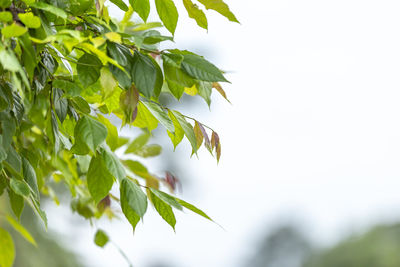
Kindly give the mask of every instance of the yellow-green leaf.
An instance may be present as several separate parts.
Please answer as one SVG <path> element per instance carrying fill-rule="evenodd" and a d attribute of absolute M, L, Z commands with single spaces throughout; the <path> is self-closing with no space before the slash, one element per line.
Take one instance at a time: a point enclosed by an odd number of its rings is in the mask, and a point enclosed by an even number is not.
<path fill-rule="evenodd" d="M 37 243 L 25 227 L 13 218 L 11 216 L 7 215 L 7 220 L 14 229 L 23 237 L 29 242 L 35 246 L 37 246 Z"/>
<path fill-rule="evenodd" d="M 11 236 L 5 229 L 1 228 L 0 229 L 0 266 L 3 267 L 11 267 L 13 264 L 15 257 L 15 250 L 14 243 Z"/>
<path fill-rule="evenodd" d="M 188 13 L 189 17 L 195 20 L 198 26 L 203 27 L 201 28 L 207 29 L 208 27 L 207 17 L 206 16 L 202 10 L 195 4 L 190 0 L 183 0 L 183 3 Z"/>
<path fill-rule="evenodd" d="M 13 23 L 13 24 L 5 26 L 5 27 L 1 29 L 1 34 L 2 32 L 3 37 L 7 38 L 16 37 L 20 36 L 27 32 L 27 28 L 21 26 L 16 24 L 17 23 Z"/>
<path fill-rule="evenodd" d="M 31 28 L 39 28 L 41 25 L 40 18 L 36 16 L 31 12 L 27 12 L 29 13 L 19 13 L 18 16 L 23 23 L 24 23 L 26 27 Z"/>

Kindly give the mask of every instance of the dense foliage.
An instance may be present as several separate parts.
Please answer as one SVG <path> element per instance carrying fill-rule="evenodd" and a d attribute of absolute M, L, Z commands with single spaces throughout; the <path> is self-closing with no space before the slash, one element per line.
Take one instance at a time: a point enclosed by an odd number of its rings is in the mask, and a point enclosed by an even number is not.
<path fill-rule="evenodd" d="M 24 206 L 28 204 L 47 227 L 46 215 L 41 206 L 40 196 L 45 195 L 58 201 L 53 185 L 57 183 L 65 183 L 72 197 L 71 207 L 73 211 L 90 220 L 99 219 L 105 214 L 112 219 L 111 202 L 119 203 L 123 213 L 134 229 L 136 225 L 144 215 L 149 201 L 165 221 L 174 228 L 176 222 L 173 209 L 188 209 L 208 219 L 207 215 L 196 207 L 161 190 L 163 188 L 175 189 L 176 178 L 168 172 L 165 178 L 157 177 L 137 160 L 123 160 L 115 154 L 115 150 L 141 158 L 156 156 L 162 151 L 158 144 L 147 144 L 152 132 L 160 123 L 166 130 L 175 148 L 185 136 L 190 142 L 194 155 L 202 144 L 219 160 L 221 148 L 218 134 L 197 120 L 160 104 L 159 99 L 160 94 L 172 94 L 178 101 L 184 93 L 201 96 L 209 105 L 212 89 L 216 90 L 227 98 L 219 82 L 228 82 L 222 72 L 206 59 L 189 51 L 175 49 L 159 50 L 159 43 L 172 40 L 178 20 L 178 12 L 173 0 L 155 0 L 156 10 L 162 22 L 147 22 L 150 10 L 149 0 L 130 0 L 129 5 L 121 0 L 61 0 L 0 0 L 0 24 L 1 32 L 0 55 L 0 195 L 7 191 L 12 212 L 2 211 L 1 216 L 2 222 L 7 222 L 33 245 L 37 243 L 19 221 Z M 5 229 L 0 228 L 0 267 L 12 266 L 15 256 L 15 251 L 12 238 Z M 207 18 L 201 8 L 190 0 L 183 0 L 184 8 L 200 27 L 207 29 Z M 223 0 L 197 0 L 207 9 L 213 9 L 232 21 L 238 22 Z M 143 129 L 143 134 L 134 139 L 121 137 L 117 128 L 110 120 L 120 120 L 121 127 L 137 127 Z M 109 16 L 108 5 L 115 5 L 125 13 L 120 22 Z M 108 236 L 100 229 L 95 238 L 95 243 L 101 246 L 107 244 Z M 163 35 L 155 29 L 163 26 L 173 35 Z M 110 191 L 113 186 L 119 187 L 119 196 L 112 195 Z M 132 17 L 136 13 L 143 22 L 133 22 Z"/>

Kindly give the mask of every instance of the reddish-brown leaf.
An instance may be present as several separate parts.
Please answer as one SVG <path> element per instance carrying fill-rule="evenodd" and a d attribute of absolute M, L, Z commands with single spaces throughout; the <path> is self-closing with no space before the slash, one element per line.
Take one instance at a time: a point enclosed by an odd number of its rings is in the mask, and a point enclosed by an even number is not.
<path fill-rule="evenodd" d="M 204 142 L 206 147 L 210 152 L 211 154 L 212 152 L 211 143 L 207 133 L 205 129 L 201 123 L 198 123 L 198 125 L 201 131 L 204 138 Z"/>
<path fill-rule="evenodd" d="M 213 82 L 213 85 L 212 83 L 213 88 L 217 90 L 226 100 L 230 103 L 229 99 L 228 99 L 226 94 L 221 85 L 217 82 Z"/>

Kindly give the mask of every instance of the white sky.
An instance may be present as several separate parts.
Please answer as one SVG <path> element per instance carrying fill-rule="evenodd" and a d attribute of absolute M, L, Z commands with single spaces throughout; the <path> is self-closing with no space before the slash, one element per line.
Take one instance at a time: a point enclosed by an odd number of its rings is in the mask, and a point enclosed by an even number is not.
<path fill-rule="evenodd" d="M 191 183 L 183 197 L 207 211 L 226 231 L 196 216 L 178 213 L 176 234 L 152 211 L 133 237 L 127 221 L 100 224 L 130 257 L 135 266 L 145 266 L 160 259 L 179 267 L 236 267 L 252 251 L 258 237 L 268 231 L 270 225 L 283 216 L 297 218 L 309 225 L 309 234 L 318 241 L 327 244 L 354 229 L 362 229 L 376 222 L 400 219 L 400 89 L 400 68 L 399 1 L 341 0 L 334 1 L 288 0 L 251 1 L 227 0 L 242 25 L 233 24 L 211 12 L 208 35 L 187 18 L 183 9 L 175 38 L 178 48 L 194 47 L 209 52 L 209 59 L 225 70 L 233 71 L 228 75 L 233 84 L 224 87 L 233 105 L 223 102 L 218 94 L 213 95 L 212 113 L 208 113 L 207 105 L 188 113 L 217 129 L 222 141 L 222 157 L 219 167 L 206 152 L 200 154 L 200 160 L 189 158 L 188 143 L 181 145 L 180 150 L 186 152 L 181 165 L 188 166 Z M 98 248 L 91 244 L 94 231 L 87 228 L 79 230 L 79 243 L 73 246 L 90 254 L 88 266 L 98 267 L 127 266 L 124 260 L 113 247 Z M 57 229 L 71 226 L 57 218 L 49 218 L 59 223 Z"/>

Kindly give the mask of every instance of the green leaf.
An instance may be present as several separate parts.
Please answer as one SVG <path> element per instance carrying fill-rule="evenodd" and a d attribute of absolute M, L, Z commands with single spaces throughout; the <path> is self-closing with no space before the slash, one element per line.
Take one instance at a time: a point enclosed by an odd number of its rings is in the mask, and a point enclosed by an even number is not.
<path fill-rule="evenodd" d="M 125 154 L 132 153 L 134 153 L 143 147 L 148 141 L 150 137 L 150 135 L 148 132 L 144 132 L 146 133 L 141 134 L 130 143 L 125 152 Z"/>
<path fill-rule="evenodd" d="M 182 114 L 177 111 L 172 111 L 172 113 L 181 126 L 192 147 L 193 153 L 196 153 L 197 149 L 197 143 L 196 138 L 192 125 L 186 121 L 185 117 Z"/>
<path fill-rule="evenodd" d="M 201 216 L 211 221 L 213 221 L 208 215 L 201 210 L 196 207 L 193 205 L 181 199 L 177 198 L 175 198 L 177 201 L 179 203 L 184 207 Z"/>
<path fill-rule="evenodd" d="M 10 180 L 10 186 L 13 191 L 18 195 L 24 197 L 28 197 L 30 194 L 30 190 L 28 185 L 23 181 L 21 181 L 13 178 L 11 179 Z"/>
<path fill-rule="evenodd" d="M 24 198 L 16 194 L 13 190 L 9 190 L 8 193 L 11 207 L 16 217 L 19 219 L 23 210 L 24 206 Z"/>
<path fill-rule="evenodd" d="M 139 92 L 149 98 L 153 96 L 153 95 L 157 97 L 160 93 L 163 81 L 163 76 L 161 70 L 159 66 L 152 58 L 137 51 L 134 54 L 133 63 L 131 71 L 131 75 L 132 79 L 139 91 Z"/>
<path fill-rule="evenodd" d="M 110 0 L 110 1 L 121 9 L 121 10 L 126 12 L 127 10 L 128 12 L 128 6 L 121 0 Z"/>
<path fill-rule="evenodd" d="M 22 35 L 27 32 L 27 28 L 21 26 L 16 24 L 17 23 L 13 23 L 13 24 L 5 26 L 5 27 L 1 29 L 1 32 L 4 38 L 8 38 L 21 36 Z"/>
<path fill-rule="evenodd" d="M 168 40 L 173 41 L 173 37 L 168 36 L 164 36 L 160 34 L 161 33 L 155 30 L 151 30 L 146 32 L 143 34 L 143 44 L 153 44 L 160 43 L 160 42 Z"/>
<path fill-rule="evenodd" d="M 21 68 L 21 67 L 17 58 L 14 53 L 8 50 L 4 49 L 0 46 L 0 62 L 2 65 L 4 69 L 15 72 L 20 70 Z"/>
<path fill-rule="evenodd" d="M 99 145 L 106 139 L 107 135 L 107 128 L 103 124 L 92 118 L 88 116 L 82 116 L 75 127 L 74 135 L 75 137 L 75 142 L 79 145 L 83 144 L 87 146 L 93 153 Z"/>
<path fill-rule="evenodd" d="M 126 123 L 130 123 L 135 120 L 137 113 L 135 113 L 139 99 L 139 93 L 135 86 L 131 86 L 128 90 L 124 90 L 120 95 L 120 98 L 119 105 L 121 109 L 124 113 L 123 125 Z"/>
<path fill-rule="evenodd" d="M 152 157 L 160 155 L 162 151 L 162 147 L 161 146 L 156 144 L 151 144 L 153 145 L 149 145 L 145 146 L 138 150 L 134 152 L 133 153 L 138 156 L 145 158 L 148 157 Z"/>
<path fill-rule="evenodd" d="M 40 27 L 41 26 L 41 22 L 39 17 L 35 16 L 32 12 L 27 12 L 29 13 L 19 13 L 18 16 L 22 22 L 23 22 L 26 27 L 31 28 L 35 28 L 35 29 Z"/>
<path fill-rule="evenodd" d="M 61 89 L 65 92 L 65 94 L 72 97 L 79 96 L 82 90 L 82 88 L 76 83 L 65 80 L 61 80 L 57 79 L 59 80 L 54 80 L 52 84 L 53 84 L 53 87 Z"/>
<path fill-rule="evenodd" d="M 183 0 L 184 5 L 186 10 L 187 10 L 189 17 L 195 20 L 198 26 L 203 27 L 201 28 L 207 29 L 208 27 L 207 17 L 206 16 L 202 10 L 195 4 L 190 0 Z"/>
<path fill-rule="evenodd" d="M 150 197 L 153 204 L 155 208 L 161 217 L 175 230 L 176 219 L 172 209 L 170 205 L 169 205 L 152 192 L 152 190 L 148 190 L 149 193 L 150 191 Z"/>
<path fill-rule="evenodd" d="M 175 131 L 176 132 L 172 133 L 168 131 L 168 134 L 174 146 L 174 151 L 177 146 L 182 140 L 184 136 L 184 132 L 180 124 L 173 114 L 169 109 L 168 114 L 169 116 L 174 125 Z"/>
<path fill-rule="evenodd" d="M 148 189 L 159 198 L 165 202 L 166 203 L 170 205 L 179 210 L 182 210 L 182 206 L 176 199 L 176 198 L 166 193 L 153 188 Z"/>
<path fill-rule="evenodd" d="M 144 20 L 142 21 L 146 22 L 150 12 L 150 4 L 149 0 L 129 0 L 129 2 L 133 8 L 134 11 L 139 14 L 139 16 Z"/>
<path fill-rule="evenodd" d="M 102 247 L 103 247 L 108 243 L 109 239 L 108 235 L 102 230 L 100 229 L 96 232 L 95 236 L 94 241 L 97 246 Z"/>
<path fill-rule="evenodd" d="M 195 80 L 183 71 L 178 67 L 176 67 L 176 62 L 171 63 L 172 60 L 168 57 L 164 57 L 164 60 L 163 65 L 165 78 L 167 82 L 170 91 L 178 100 L 180 99 L 184 92 L 184 88 L 186 87 L 190 88 L 191 87 L 195 84 Z M 181 54 L 182 58 L 183 60 L 183 57 Z M 169 60 L 166 59 L 169 58 Z"/>
<path fill-rule="evenodd" d="M 37 246 L 37 243 L 25 227 L 13 218 L 10 216 L 8 215 L 6 216 L 7 220 L 10 224 L 22 237 L 35 246 Z"/>
<path fill-rule="evenodd" d="M 182 69 L 189 75 L 194 78 L 204 81 L 217 82 L 219 81 L 228 82 L 222 74 L 220 70 L 211 63 L 199 56 L 191 54 L 184 55 L 184 59 L 181 64 Z"/>
<path fill-rule="evenodd" d="M 80 96 L 76 96 L 71 99 L 71 103 L 74 108 L 83 113 L 88 114 L 90 113 L 91 109 L 88 103 Z"/>
<path fill-rule="evenodd" d="M 197 0 L 204 5 L 207 10 L 210 9 L 214 10 L 216 11 L 230 20 L 231 21 L 240 23 L 239 22 L 235 16 L 230 10 L 227 4 L 225 3 L 221 0 Z"/>
<path fill-rule="evenodd" d="M 15 257 L 15 250 L 14 243 L 11 236 L 5 229 L 1 228 L 0 229 L 0 266 L 3 267 L 12 267 Z"/>
<path fill-rule="evenodd" d="M 157 128 L 158 122 L 158 121 L 147 108 L 142 102 L 139 102 L 138 105 L 137 117 L 133 123 L 134 126 L 141 128 L 147 128 L 150 132 L 156 128 Z"/>
<path fill-rule="evenodd" d="M 118 85 L 111 72 L 106 68 L 102 68 L 100 74 L 100 82 L 102 89 L 102 98 L 105 99 L 109 98 L 111 96 Z"/>
<path fill-rule="evenodd" d="M 13 20 L 12 13 L 7 11 L 4 11 L 0 12 L 0 21 L 3 22 L 11 22 Z"/>
<path fill-rule="evenodd" d="M 180 68 L 181 62 L 183 61 L 184 57 L 183 55 L 179 54 L 167 53 L 163 53 L 162 56 L 163 63 L 164 67 L 167 66 L 171 66 L 176 68 Z"/>
<path fill-rule="evenodd" d="M 17 153 L 13 147 L 10 147 L 8 151 L 8 153 L 7 158 L 5 162 L 17 173 L 21 173 L 22 168 L 22 164 L 20 155 Z"/>
<path fill-rule="evenodd" d="M 137 184 L 126 178 L 122 180 L 120 187 L 120 194 L 121 206 L 124 213 L 126 209 L 132 209 L 135 213 L 141 217 L 143 217 L 147 209 L 147 198 L 145 194 Z"/>
<path fill-rule="evenodd" d="M 32 82 L 34 74 L 34 71 L 37 65 L 37 61 L 36 54 L 34 47 L 30 39 L 29 40 L 29 35 L 28 33 L 19 37 L 19 42 L 23 49 L 23 57 L 22 55 L 23 64 L 29 77 L 31 82 Z"/>
<path fill-rule="evenodd" d="M 157 120 L 169 131 L 173 133 L 174 131 L 174 126 L 172 122 L 168 116 L 166 112 L 165 113 L 159 105 L 152 102 L 142 102 L 148 109 Z"/>
<path fill-rule="evenodd" d="M 212 85 L 212 83 L 210 82 L 198 81 L 196 85 L 197 89 L 198 89 L 198 93 L 205 101 L 210 108 L 211 101 Z"/>
<path fill-rule="evenodd" d="M 114 180 L 103 159 L 101 155 L 97 155 L 92 157 L 87 174 L 87 183 L 89 191 L 92 197 L 95 201 L 97 203 L 105 197 L 107 196 L 112 187 Z"/>
<path fill-rule="evenodd" d="M 38 188 L 37 181 L 36 173 L 33 167 L 28 160 L 24 157 L 22 157 L 22 161 L 23 173 L 24 179 L 32 190 L 35 198 L 37 200 L 39 200 L 40 196 Z"/>
<path fill-rule="evenodd" d="M 63 99 L 63 94 L 62 90 L 57 88 L 53 88 L 53 96 L 54 107 L 57 115 L 61 123 L 64 121 L 67 115 L 68 105 L 68 100 L 64 98 Z"/>
<path fill-rule="evenodd" d="M 47 4 L 43 2 L 36 2 L 32 4 L 29 6 L 46 11 L 55 15 L 62 18 L 63 19 L 67 19 L 67 13 L 63 10 L 52 5 Z"/>
<path fill-rule="evenodd" d="M 124 160 L 123 162 L 124 164 L 128 169 L 129 170 L 136 175 L 137 175 L 144 178 L 148 176 L 149 174 L 148 170 L 147 169 L 144 165 L 137 161 L 131 160 Z"/>
<path fill-rule="evenodd" d="M 170 33 L 174 34 L 178 20 L 178 12 L 176 7 L 173 1 L 171 0 L 155 0 L 156 9 L 159 16 L 164 25 L 168 30 Z"/>
<path fill-rule="evenodd" d="M 98 118 L 101 123 L 106 126 L 108 134 L 107 133 L 106 142 L 108 146 L 109 146 L 112 151 L 114 151 L 119 147 L 118 143 L 119 143 L 118 135 L 118 131 L 116 127 L 106 118 L 100 114 L 97 114 Z"/>
<path fill-rule="evenodd" d="M 96 56 L 86 53 L 84 55 L 79 58 L 77 66 L 78 77 L 84 87 L 88 87 L 89 85 L 93 84 L 99 79 L 100 75 L 100 70 L 102 66 L 102 62 Z"/>
<path fill-rule="evenodd" d="M 101 155 L 108 171 L 114 176 L 117 180 L 122 181 L 126 176 L 125 170 L 120 161 L 115 155 L 115 154 L 105 149 L 101 149 Z"/>

